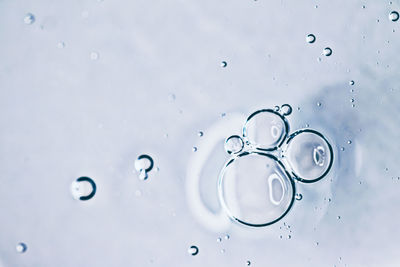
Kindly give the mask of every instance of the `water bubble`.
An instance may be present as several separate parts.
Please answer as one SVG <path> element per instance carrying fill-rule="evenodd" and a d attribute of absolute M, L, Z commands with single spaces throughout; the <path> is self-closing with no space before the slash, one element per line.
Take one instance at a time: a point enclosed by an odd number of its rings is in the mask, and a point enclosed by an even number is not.
<path fill-rule="evenodd" d="M 235 221 L 245 225 L 258 227 L 272 224 L 283 218 L 292 206 L 294 199 L 294 185 L 293 181 L 281 162 L 275 156 L 259 152 L 245 152 L 228 161 L 222 170 L 218 182 L 218 194 L 221 205 L 227 214 Z"/>
<path fill-rule="evenodd" d="M 291 235 L 288 235 L 288 239 L 291 239 Z"/>
<path fill-rule="evenodd" d="M 262 150 L 274 150 L 282 144 L 287 135 L 288 131 L 288 124 L 286 120 L 282 115 L 275 111 L 270 109 L 263 109 L 255 112 L 248 117 L 243 128 L 243 134 L 245 141 L 249 143 L 256 148 Z"/>
<path fill-rule="evenodd" d="M 315 35 L 311 34 L 308 34 L 306 38 L 307 43 L 311 43 L 310 44 L 315 42 L 316 38 Z"/>
<path fill-rule="evenodd" d="M 197 147 L 193 147 L 192 150 L 194 152 L 196 152 L 198 150 Z"/>
<path fill-rule="evenodd" d="M 28 13 L 24 16 L 24 20 L 23 18 L 25 24 L 30 25 L 34 23 L 35 21 L 35 17 L 32 13 Z"/>
<path fill-rule="evenodd" d="M 366 7 L 367 6 L 363 5 L 362 8 L 365 9 Z"/>
<path fill-rule="evenodd" d="M 285 162 L 290 168 L 296 179 L 297 179 L 303 182 L 314 182 L 324 177 L 330 169 L 333 161 L 333 154 L 332 147 L 322 134 L 314 130 L 308 129 L 303 129 L 292 134 L 288 139 L 286 148 L 284 148 L 283 153 L 285 158 Z"/>
<path fill-rule="evenodd" d="M 79 200 L 85 201 L 90 199 L 95 195 L 96 191 L 96 185 L 94 181 L 89 177 L 84 176 L 78 178 L 74 181 L 72 182 L 71 187 L 71 192 L 74 199 Z"/>
<path fill-rule="evenodd" d="M 351 97 L 350 102 L 354 103 L 352 102 L 355 102 L 355 100 L 356 99 L 352 98 Z"/>
<path fill-rule="evenodd" d="M 188 249 L 188 253 L 193 256 L 197 255 L 199 251 L 198 247 L 193 245 L 194 246 L 189 247 Z"/>
<path fill-rule="evenodd" d="M 220 237 L 218 237 L 217 240 L 217 242 L 222 242 L 222 238 Z"/>
<path fill-rule="evenodd" d="M 349 85 L 351 85 L 351 86 L 355 84 L 354 80 L 350 80 L 352 81 L 349 81 Z"/>
<path fill-rule="evenodd" d="M 346 149 L 343 147 L 341 147 L 340 150 L 343 151 Z"/>
<path fill-rule="evenodd" d="M 227 240 L 231 239 L 230 238 L 230 237 L 227 233 L 224 238 Z"/>
<path fill-rule="evenodd" d="M 295 199 L 299 201 L 302 200 L 303 196 L 301 193 L 297 193 L 295 196 Z"/>
<path fill-rule="evenodd" d="M 280 109 L 282 114 L 282 115 L 287 116 L 291 114 L 292 112 L 292 107 L 288 104 L 283 104 Z"/>
<path fill-rule="evenodd" d="M 143 154 L 139 156 L 138 157 L 135 161 L 134 165 L 136 170 L 139 174 L 139 179 L 144 180 L 146 180 L 148 177 L 148 172 L 151 171 L 154 165 L 154 161 L 149 155 Z"/>
<path fill-rule="evenodd" d="M 17 244 L 16 247 L 16 251 L 19 253 L 25 253 L 27 249 L 27 245 L 25 243 L 21 242 Z"/>
<path fill-rule="evenodd" d="M 90 59 L 93 60 L 97 60 L 99 57 L 99 53 L 94 51 L 93 50 L 90 54 Z"/>
<path fill-rule="evenodd" d="M 323 54 L 323 55 L 327 56 L 331 56 L 332 54 L 332 49 L 328 47 L 326 47 L 325 49 L 324 47 Z"/>
<path fill-rule="evenodd" d="M 341 218 L 341 216 L 337 216 L 337 219 L 340 220 Z"/>
<path fill-rule="evenodd" d="M 201 137 L 205 134 L 201 131 L 199 131 L 198 134 L 199 137 Z"/>
<path fill-rule="evenodd" d="M 398 21 L 400 16 L 399 17 L 399 13 L 396 11 L 392 11 L 389 15 L 389 19 L 394 22 Z"/>
<path fill-rule="evenodd" d="M 224 68 L 228 67 L 227 66 L 227 62 L 226 61 L 222 61 L 221 63 L 221 67 Z"/>
<path fill-rule="evenodd" d="M 236 154 L 242 151 L 244 147 L 244 143 L 241 137 L 237 135 L 233 135 L 233 136 L 228 137 L 225 141 L 224 147 L 226 152 L 229 154 Z"/>
<path fill-rule="evenodd" d="M 348 144 L 352 144 L 352 141 L 350 140 L 347 141 Z"/>
<path fill-rule="evenodd" d="M 249 266 L 251 265 L 251 263 L 248 259 L 248 261 L 246 261 L 246 265 Z"/>
<path fill-rule="evenodd" d="M 323 104 L 321 102 L 317 102 L 317 106 L 319 107 Z"/>

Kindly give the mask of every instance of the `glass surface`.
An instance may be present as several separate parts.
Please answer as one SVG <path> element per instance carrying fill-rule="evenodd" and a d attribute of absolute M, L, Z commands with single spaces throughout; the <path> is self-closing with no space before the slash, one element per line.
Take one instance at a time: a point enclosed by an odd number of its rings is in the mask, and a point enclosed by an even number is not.
<path fill-rule="evenodd" d="M 0 8 L 0 266 L 202 266 L 400 266 L 399 238 L 400 173 L 398 167 L 400 120 L 400 19 L 400 1 L 327 0 L 309 1 L 286 0 L 196 1 L 136 1 L 107 0 L 53 1 L 1 0 Z M 235 222 L 222 205 L 218 193 L 218 179 L 225 164 L 248 148 L 245 138 L 226 141 L 229 136 L 243 137 L 243 127 L 248 117 L 258 110 L 279 108 L 285 114 L 289 108 L 283 104 L 290 104 L 291 113 L 285 117 L 290 125 L 288 136 L 301 129 L 312 129 L 323 134 L 332 147 L 333 163 L 325 177 L 311 184 L 293 179 L 295 186 L 293 206 L 283 218 L 268 226 L 254 227 Z M 245 176 L 230 176 L 239 188 L 246 219 L 266 219 L 268 205 L 285 201 L 286 184 L 279 177 L 262 174 L 263 162 L 248 162 L 256 183 L 247 183 Z M 309 177 L 317 177 L 324 173 L 328 153 L 323 145 L 310 142 L 304 165 L 301 158 L 293 168 Z M 272 130 L 263 124 L 269 135 L 257 140 L 279 143 L 283 124 Z M 273 153 L 279 161 L 284 153 L 278 149 L 259 153 Z M 300 144 L 292 155 L 297 160 L 302 149 Z"/>

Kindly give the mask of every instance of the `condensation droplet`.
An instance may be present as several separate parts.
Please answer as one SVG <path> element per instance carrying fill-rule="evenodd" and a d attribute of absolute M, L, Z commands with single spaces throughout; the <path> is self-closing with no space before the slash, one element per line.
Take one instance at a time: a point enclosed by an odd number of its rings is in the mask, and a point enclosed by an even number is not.
<path fill-rule="evenodd" d="M 346 149 L 343 147 L 341 147 L 340 150 L 343 151 Z"/>
<path fill-rule="evenodd" d="M 301 193 L 296 193 L 295 197 L 297 201 L 298 199 L 298 201 L 302 200 L 303 196 Z"/>
<path fill-rule="evenodd" d="M 337 219 L 340 220 L 341 218 L 341 216 L 337 216 Z"/>
<path fill-rule="evenodd" d="M 191 246 L 190 248 L 189 246 L 188 253 L 193 256 L 194 256 L 198 254 L 199 252 L 199 250 L 197 246 Z"/>
<path fill-rule="evenodd" d="M 311 43 L 310 44 L 315 42 L 316 40 L 316 38 L 314 34 L 308 34 L 306 38 L 307 43 Z"/>
<path fill-rule="evenodd" d="M 230 237 L 227 233 L 224 238 L 227 240 L 231 239 L 230 238 Z"/>
<path fill-rule="evenodd" d="M 291 235 L 288 235 L 288 239 L 291 239 Z"/>
<path fill-rule="evenodd" d="M 317 102 L 317 106 L 319 107 L 323 104 L 321 102 Z"/>
<path fill-rule="evenodd" d="M 227 66 L 227 62 L 226 61 L 222 61 L 221 63 L 221 67 L 224 68 L 228 67 Z"/>
<path fill-rule="evenodd" d="M 400 16 L 399 17 L 399 13 L 396 11 L 392 11 L 389 15 L 389 19 L 394 22 L 398 21 Z"/>
<path fill-rule="evenodd" d="M 142 180 L 146 180 L 148 177 L 148 172 L 149 172 L 153 169 L 154 165 L 154 161 L 153 160 L 149 155 L 143 154 L 139 156 L 138 157 L 135 161 L 134 165 L 136 170 L 139 174 L 139 179 Z"/>
<path fill-rule="evenodd" d="M 84 176 L 78 178 L 74 181 L 72 182 L 71 187 L 71 192 L 74 199 L 79 200 L 85 201 L 91 199 L 95 195 L 96 191 L 96 185 L 94 181 L 89 177 Z"/>
<path fill-rule="evenodd" d="M 292 107 L 288 104 L 283 104 L 280 109 L 282 114 L 282 115 L 287 116 L 291 114 L 292 112 Z"/>
<path fill-rule="evenodd" d="M 356 99 L 352 98 L 351 97 L 350 102 L 354 103 L 352 102 L 355 102 L 355 100 Z"/>
<path fill-rule="evenodd" d="M 350 140 L 347 141 L 348 144 L 352 144 L 352 141 Z"/>
<path fill-rule="evenodd" d="M 325 49 L 324 47 L 323 54 L 323 55 L 327 56 L 331 56 L 332 54 L 332 49 L 328 47 L 326 47 Z"/>
<path fill-rule="evenodd" d="M 196 152 L 198 150 L 197 147 L 193 147 L 192 150 L 194 152 Z"/>
<path fill-rule="evenodd" d="M 354 85 L 355 84 L 354 80 L 350 80 L 352 81 L 349 81 L 349 85 Z"/>
<path fill-rule="evenodd" d="M 32 13 L 28 13 L 24 16 L 24 20 L 23 18 L 25 24 L 30 25 L 34 23 L 35 21 L 35 17 Z"/>
<path fill-rule="evenodd" d="M 242 151 L 244 147 L 244 143 L 243 139 L 239 136 L 238 135 L 234 135 L 227 138 L 224 145 L 225 151 L 229 154 L 236 154 Z"/>
<path fill-rule="evenodd" d="M 93 50 L 90 54 L 90 59 L 93 60 L 97 60 L 99 57 L 99 53 L 94 51 Z"/>
<path fill-rule="evenodd" d="M 220 237 L 218 237 L 217 240 L 217 242 L 222 242 L 222 238 Z"/>
<path fill-rule="evenodd" d="M 201 131 L 199 131 L 198 134 L 199 137 L 201 137 L 205 134 Z"/>
<path fill-rule="evenodd" d="M 27 249 L 27 245 L 25 243 L 21 242 L 17 244 L 16 247 L 16 251 L 19 253 L 25 253 Z"/>
<path fill-rule="evenodd" d="M 251 262 L 250 261 L 246 261 L 246 265 L 249 266 L 251 265 Z"/>

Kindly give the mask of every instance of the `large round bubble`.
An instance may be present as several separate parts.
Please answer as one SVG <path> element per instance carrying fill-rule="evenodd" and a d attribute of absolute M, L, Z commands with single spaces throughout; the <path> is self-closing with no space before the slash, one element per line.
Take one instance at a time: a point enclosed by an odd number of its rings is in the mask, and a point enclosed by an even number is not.
<path fill-rule="evenodd" d="M 289 129 L 288 123 L 284 117 L 280 114 L 270 109 L 264 109 L 255 112 L 248 117 L 243 128 L 243 135 L 246 141 L 255 148 L 261 150 L 269 151 L 274 150 L 282 144 L 288 133 Z"/>
<path fill-rule="evenodd" d="M 293 181 L 279 160 L 275 156 L 259 152 L 243 152 L 236 157 L 229 160 L 222 170 L 218 182 L 218 188 L 219 198 L 222 206 L 229 216 L 229 217 L 238 222 L 250 226 L 265 226 L 276 222 L 286 215 L 294 202 L 295 189 Z"/>
<path fill-rule="evenodd" d="M 295 178 L 303 182 L 314 182 L 323 178 L 329 171 L 332 165 L 333 159 L 333 154 L 332 147 L 324 136 L 318 132 L 310 129 L 303 129 L 292 134 L 287 141 L 287 145 L 284 149 L 283 153 L 285 161 L 290 168 Z"/>

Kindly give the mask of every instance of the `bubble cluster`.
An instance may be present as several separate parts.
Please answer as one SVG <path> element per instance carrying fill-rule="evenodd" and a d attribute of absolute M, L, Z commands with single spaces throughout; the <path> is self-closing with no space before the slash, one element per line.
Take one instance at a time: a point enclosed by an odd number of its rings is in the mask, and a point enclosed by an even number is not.
<path fill-rule="evenodd" d="M 232 220 L 244 225 L 258 227 L 270 225 L 282 219 L 290 210 L 295 200 L 301 200 L 304 196 L 296 193 L 294 179 L 306 183 L 316 182 L 326 176 L 331 168 L 333 161 L 333 150 L 326 138 L 320 133 L 311 129 L 301 129 L 289 135 L 289 124 L 286 117 L 292 113 L 291 105 L 285 104 L 271 109 L 262 109 L 251 114 L 244 123 L 242 136 L 234 135 L 227 138 L 225 142 L 225 151 L 232 156 L 221 170 L 218 182 L 218 197 L 225 212 Z"/>

